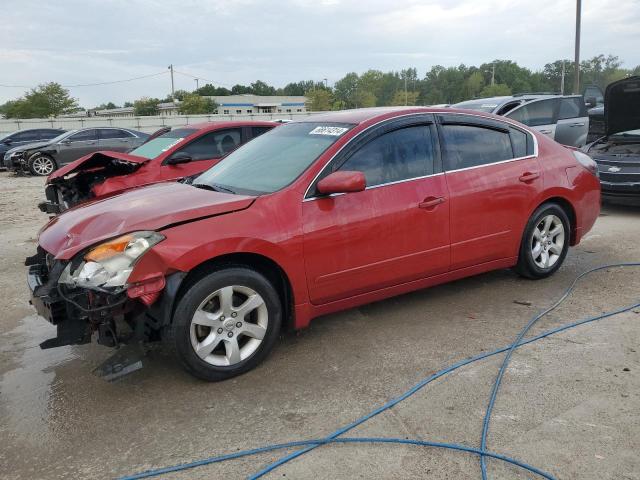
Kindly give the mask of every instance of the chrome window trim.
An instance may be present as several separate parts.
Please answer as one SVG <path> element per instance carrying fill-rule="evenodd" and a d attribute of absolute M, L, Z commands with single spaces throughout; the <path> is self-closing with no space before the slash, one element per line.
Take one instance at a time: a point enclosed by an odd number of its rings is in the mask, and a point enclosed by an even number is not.
<path fill-rule="evenodd" d="M 372 188 L 424 178 L 455 172 L 483 167 L 520 160 L 538 157 L 538 141 L 536 135 L 532 132 L 523 128 L 507 117 L 502 117 L 498 119 L 489 118 L 483 115 L 471 113 L 455 112 L 439 111 L 429 111 L 407 114 L 382 120 L 371 125 L 363 130 L 353 137 L 336 151 L 314 177 L 305 191 L 303 197 L 303 202 L 320 198 L 327 198 L 327 196 L 317 197 L 307 197 L 311 187 L 334 159 L 342 150 L 370 129 L 384 122 L 400 118 L 430 114 L 435 116 L 439 114 L 466 116 L 474 117 L 486 120 L 501 122 L 519 130 L 533 138 L 534 146 L 534 150 L 533 154 L 497 162 L 448 171 L 444 169 L 444 158 L 443 161 L 443 172 L 409 179 L 405 179 L 393 182 L 367 187 L 365 190 Z M 328 197 L 343 195 L 343 193 L 329 195 Z"/>

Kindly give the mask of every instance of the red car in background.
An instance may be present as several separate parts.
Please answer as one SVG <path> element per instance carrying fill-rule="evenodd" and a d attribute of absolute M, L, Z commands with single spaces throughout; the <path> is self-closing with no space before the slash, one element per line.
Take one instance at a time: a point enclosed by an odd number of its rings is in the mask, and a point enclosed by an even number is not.
<path fill-rule="evenodd" d="M 45 186 L 45 194 L 47 201 L 40 204 L 38 208 L 47 213 L 58 213 L 84 202 L 117 194 L 129 189 L 160 182 L 179 179 L 203 172 L 239 146 L 279 125 L 275 122 L 238 121 L 208 122 L 161 130 L 152 135 L 144 144 L 127 153 L 111 151 L 98 151 L 85 156 L 57 170 L 48 177 Z"/>
<path fill-rule="evenodd" d="M 514 268 L 520 275 L 537 280 L 551 275 L 562 265 L 570 245 L 576 245 L 594 224 L 600 212 L 600 189 L 595 162 L 583 153 L 565 147 L 526 126 L 503 117 L 465 110 L 406 107 L 366 109 L 328 113 L 285 124 L 234 151 L 218 164 L 190 181 L 157 184 L 73 209 L 54 218 L 39 233 L 38 252 L 26 261 L 33 304 L 39 313 L 58 327 L 58 335 L 43 344 L 42 348 L 90 342 L 95 331 L 100 344 L 113 346 L 128 342 L 164 340 L 189 372 L 206 380 L 221 380 L 247 371 L 263 361 L 283 328 L 304 328 L 315 317 L 495 269 Z"/>

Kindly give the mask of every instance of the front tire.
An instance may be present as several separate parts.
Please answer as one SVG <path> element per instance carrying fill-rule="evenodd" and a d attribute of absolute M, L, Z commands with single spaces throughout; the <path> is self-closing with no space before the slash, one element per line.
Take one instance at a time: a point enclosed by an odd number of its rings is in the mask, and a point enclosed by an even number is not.
<path fill-rule="evenodd" d="M 526 226 L 521 243 L 518 262 L 515 270 L 524 277 L 532 279 L 540 279 L 548 277 L 558 270 L 566 257 L 570 241 L 570 224 L 567 214 L 559 205 L 552 203 L 546 203 L 537 208 L 530 218 Z"/>
<path fill-rule="evenodd" d="M 33 175 L 40 176 L 46 176 L 50 175 L 54 170 L 55 172 L 57 166 L 54 159 L 51 156 L 38 152 L 31 156 L 28 160 L 28 167 L 30 171 Z"/>
<path fill-rule="evenodd" d="M 173 317 L 173 321 L 167 332 L 166 339 L 187 371 L 198 378 L 208 381 L 221 381 L 244 373 L 254 368 L 265 359 L 277 340 L 282 320 L 282 306 L 278 293 L 270 282 L 257 272 L 245 267 L 232 267 L 216 271 L 201 278 L 191 285 L 179 301 Z"/>

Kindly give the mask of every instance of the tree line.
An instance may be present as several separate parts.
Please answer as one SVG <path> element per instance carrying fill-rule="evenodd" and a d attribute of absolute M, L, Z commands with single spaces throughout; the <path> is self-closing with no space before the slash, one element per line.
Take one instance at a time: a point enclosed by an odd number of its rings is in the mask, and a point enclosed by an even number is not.
<path fill-rule="evenodd" d="M 477 66 L 467 66 L 463 64 L 454 67 L 432 66 L 421 79 L 416 68 L 385 72 L 378 70 L 369 70 L 361 74 L 353 72 L 347 74 L 332 86 L 318 81 L 308 80 L 289 83 L 280 89 L 258 80 L 248 85 L 237 84 L 230 88 L 207 84 L 192 92 L 179 90 L 163 99 L 145 97 L 122 105 L 133 107 L 135 115 L 155 115 L 159 113 L 159 103 L 177 101 L 180 114 L 205 114 L 215 112 L 218 106 L 210 97 L 243 94 L 301 96 L 307 96 L 307 109 L 312 111 L 335 110 L 378 106 L 451 104 L 467 99 L 530 92 L 561 92 L 564 65 L 564 92 L 571 93 L 574 78 L 573 61 L 566 59 L 547 63 L 540 71 L 534 71 L 509 60 L 497 60 Z M 19 98 L 0 105 L 0 113 L 9 118 L 39 118 L 62 115 L 80 110 L 77 101 L 59 84 L 52 82 L 34 88 Z M 580 63 L 580 94 L 586 85 L 596 85 L 603 89 L 611 82 L 632 75 L 640 75 L 640 65 L 630 69 L 622 67 L 622 61 L 616 56 L 599 54 Z M 97 106 L 93 110 L 119 107 L 113 101 Z"/>

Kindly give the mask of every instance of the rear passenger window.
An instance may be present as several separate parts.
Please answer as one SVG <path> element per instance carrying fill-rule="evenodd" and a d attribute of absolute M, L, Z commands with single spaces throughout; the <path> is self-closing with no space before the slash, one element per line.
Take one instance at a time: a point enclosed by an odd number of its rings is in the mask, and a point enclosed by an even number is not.
<path fill-rule="evenodd" d="M 549 100 L 534 101 L 518 108 L 506 114 L 506 116 L 529 126 L 537 126 L 555 124 L 554 113 L 557 98 Z"/>
<path fill-rule="evenodd" d="M 513 158 L 513 152 L 509 133 L 479 126 L 447 124 L 442 126 L 444 144 L 445 166 L 446 170 L 455 170 L 489 164 Z"/>
<path fill-rule="evenodd" d="M 343 171 L 360 171 L 365 174 L 367 186 L 372 186 L 429 175 L 434 172 L 433 151 L 431 139 L 431 129 L 427 126 L 423 125 L 404 128 L 386 133 L 372 140 L 357 151 L 339 168 Z"/>
<path fill-rule="evenodd" d="M 522 131 L 515 129 L 511 129 L 511 138 L 513 149 L 514 157 L 517 158 L 529 155 L 527 145 L 528 135 Z"/>
<path fill-rule="evenodd" d="M 561 99 L 559 114 L 559 120 L 580 117 L 582 108 L 581 107 L 583 103 L 582 99 L 578 97 L 574 97 L 570 98 L 565 98 Z"/>
<path fill-rule="evenodd" d="M 119 129 L 115 129 L 99 129 L 101 139 L 120 139 L 133 137 L 132 133 Z"/>

